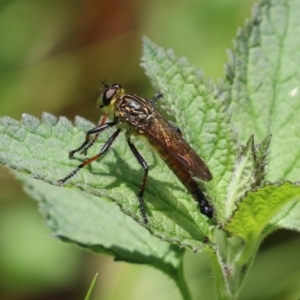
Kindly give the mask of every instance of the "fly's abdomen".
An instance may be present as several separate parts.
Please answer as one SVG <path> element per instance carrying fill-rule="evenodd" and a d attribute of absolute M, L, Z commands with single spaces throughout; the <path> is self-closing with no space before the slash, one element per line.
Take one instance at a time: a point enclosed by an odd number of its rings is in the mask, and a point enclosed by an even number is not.
<path fill-rule="evenodd" d="M 214 213 L 214 208 L 210 205 L 202 191 L 200 190 L 196 181 L 192 177 L 190 173 L 185 166 L 183 166 L 180 162 L 176 160 L 170 155 L 162 148 L 155 145 L 151 143 L 156 149 L 159 154 L 164 161 L 186 188 L 192 195 L 194 199 L 198 202 L 201 213 L 208 217 L 208 218 L 212 218 Z"/>

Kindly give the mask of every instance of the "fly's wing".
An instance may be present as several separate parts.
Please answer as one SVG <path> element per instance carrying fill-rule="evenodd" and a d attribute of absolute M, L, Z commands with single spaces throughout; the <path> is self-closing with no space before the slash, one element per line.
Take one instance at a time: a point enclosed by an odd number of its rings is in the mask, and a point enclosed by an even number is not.
<path fill-rule="evenodd" d="M 164 151 L 164 156 L 169 155 L 179 163 L 187 169 L 195 176 L 205 181 L 210 181 L 213 177 L 211 173 L 205 163 L 189 145 L 183 138 L 179 132 L 171 125 L 158 113 L 154 111 L 154 118 L 147 124 L 136 124 L 141 134 L 146 136 L 154 148 L 160 148 Z"/>

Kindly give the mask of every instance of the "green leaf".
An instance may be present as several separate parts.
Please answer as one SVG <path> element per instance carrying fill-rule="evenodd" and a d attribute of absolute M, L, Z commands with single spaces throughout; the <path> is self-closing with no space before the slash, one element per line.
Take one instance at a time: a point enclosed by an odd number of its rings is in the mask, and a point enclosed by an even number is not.
<path fill-rule="evenodd" d="M 300 232 L 300 204 L 299 197 L 296 201 L 292 201 L 283 206 L 282 208 L 276 215 L 269 223 L 269 230 L 267 231 L 274 231 L 278 229 L 283 228 Z"/>
<path fill-rule="evenodd" d="M 252 245 L 260 241 L 263 236 L 263 232 L 270 221 L 279 211 L 283 206 L 283 205 L 296 199 L 300 196 L 300 186 L 293 184 L 290 182 L 286 182 L 279 184 L 269 184 L 252 192 L 248 192 L 246 196 L 238 203 L 238 208 L 232 217 L 225 226 L 225 229 L 232 235 L 241 237 L 247 244 Z"/>
<path fill-rule="evenodd" d="M 166 50 L 155 45 L 148 39 L 144 37 L 143 44 L 143 48 L 142 65 L 153 84 L 156 88 L 164 94 L 165 100 L 165 107 L 171 110 L 176 122 L 176 126 L 180 127 L 185 138 L 201 156 L 207 163 L 214 177 L 212 181 L 207 184 L 209 194 L 215 206 L 219 219 L 224 219 L 224 202 L 234 163 L 235 158 L 237 154 L 237 144 L 229 120 L 230 116 L 219 92 L 213 84 L 204 80 L 201 72 L 197 71 L 189 64 L 185 58 L 178 59 L 171 50 Z"/>
<path fill-rule="evenodd" d="M 147 230 L 139 225 L 129 217 L 122 213 L 114 203 L 100 199 L 92 195 L 84 193 L 77 189 L 68 189 L 48 184 L 36 179 L 31 178 L 23 174 L 17 174 L 25 188 L 26 192 L 38 201 L 41 211 L 45 217 L 48 226 L 55 236 L 65 241 L 71 242 L 96 252 L 104 253 L 114 256 L 116 260 L 120 260 L 137 263 L 146 263 L 170 270 L 176 268 L 178 264 L 178 260 L 182 253 L 178 248 L 151 236 Z"/>
<path fill-rule="evenodd" d="M 238 33 L 234 49 L 230 54 L 230 61 L 227 66 L 228 96 L 232 111 L 232 121 L 239 130 L 239 137 L 242 141 L 246 141 L 250 135 L 254 135 L 256 139 L 261 140 L 269 134 L 273 134 L 267 179 L 272 181 L 282 179 L 299 180 L 300 168 L 300 140 L 299 136 L 300 128 L 299 116 L 300 112 L 300 67 L 300 41 L 297 37 L 299 33 L 300 23 L 300 6 L 298 0 L 276 1 L 263 0 L 255 7 L 252 20 L 245 25 Z"/>
<path fill-rule="evenodd" d="M 254 150 L 254 164 L 255 162 L 254 169 L 254 175 L 255 181 L 252 185 L 252 188 L 254 188 L 261 185 L 266 176 L 267 172 L 266 168 L 268 164 L 268 162 L 267 158 L 269 154 L 269 148 L 272 136 L 273 135 L 269 135 L 259 144 L 255 145 Z"/>
<path fill-rule="evenodd" d="M 24 186 L 28 194 L 38 201 L 41 211 L 44 215 L 48 226 L 56 237 L 65 242 L 73 243 L 98 253 L 105 253 L 112 256 L 117 260 L 127 261 L 131 263 L 148 264 L 162 271 L 175 281 L 181 293 L 187 297 L 189 293 L 186 283 L 183 276 L 182 259 L 185 251 L 176 246 L 160 240 L 151 235 L 146 229 L 140 226 L 133 220 L 121 212 L 117 205 L 109 201 L 105 201 L 89 194 L 84 193 L 77 189 L 68 189 L 48 184 L 36 179 L 31 178 L 24 174 L 18 173 L 17 176 Z M 89 292 L 90 298 L 91 289 L 96 279 L 95 278 Z"/>
<path fill-rule="evenodd" d="M 155 235 L 165 240 L 192 248 L 195 252 L 204 246 L 203 240 L 206 236 L 210 237 L 210 221 L 200 213 L 198 207 L 168 168 L 151 150 L 146 143 L 137 142 L 136 144 L 150 166 L 149 178 L 144 196 L 146 203 L 149 223 L 146 227 L 140 216 L 137 194 L 142 178 L 143 172 L 135 158 L 128 149 L 125 138 L 121 136 L 115 144 L 112 150 L 102 159 L 83 169 L 76 176 L 69 180 L 66 186 L 78 188 L 103 199 L 115 201 L 125 213 L 137 220 L 151 232 Z M 57 180 L 68 175 L 84 158 L 68 159 L 68 151 L 77 147 L 83 142 L 86 130 L 95 126 L 80 118 L 76 119 L 77 127 L 73 127 L 70 121 L 63 117 L 58 120 L 52 115 L 44 114 L 41 122 L 32 116 L 24 115 L 21 123 L 6 117 L 0 120 L 0 162 L 16 170 L 24 172 L 35 178 L 57 185 Z M 89 153 L 90 157 L 98 152 L 111 133 L 107 132 L 99 137 L 98 142 Z M 81 216 L 89 219 L 89 213 L 87 212 Z M 65 196 L 70 203 L 72 198 Z"/>
<path fill-rule="evenodd" d="M 241 146 L 240 154 L 239 154 L 229 186 L 226 201 L 226 216 L 227 218 L 231 216 L 233 211 L 236 207 L 235 204 L 243 198 L 247 192 L 255 188 L 260 185 L 265 175 L 266 158 L 268 153 L 268 149 L 270 142 L 271 136 L 269 136 L 260 144 L 254 146 L 254 138 L 252 135 L 248 141 L 246 146 Z"/>

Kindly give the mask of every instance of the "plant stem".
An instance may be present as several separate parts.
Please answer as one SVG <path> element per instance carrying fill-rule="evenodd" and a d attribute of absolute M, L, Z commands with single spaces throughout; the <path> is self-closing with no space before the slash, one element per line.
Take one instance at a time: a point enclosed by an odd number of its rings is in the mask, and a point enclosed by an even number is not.
<path fill-rule="evenodd" d="M 175 279 L 176 285 L 177 283 L 178 289 L 179 289 L 183 299 L 186 300 L 192 300 L 191 294 L 185 278 L 183 270 L 183 265 L 182 258 L 178 269 L 177 276 Z"/>
<path fill-rule="evenodd" d="M 225 269 L 221 261 L 221 258 L 216 251 L 215 251 L 210 248 L 205 248 L 208 253 L 210 257 L 212 267 L 214 275 L 216 289 L 217 299 L 222 300 L 230 300 L 234 299 L 234 298 L 231 293 L 227 282 L 226 279 Z"/>

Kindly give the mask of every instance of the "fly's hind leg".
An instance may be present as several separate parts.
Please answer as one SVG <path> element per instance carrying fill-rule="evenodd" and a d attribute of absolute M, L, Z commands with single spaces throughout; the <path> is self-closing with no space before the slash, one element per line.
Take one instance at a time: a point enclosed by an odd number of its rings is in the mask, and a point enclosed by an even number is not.
<path fill-rule="evenodd" d="M 143 195 L 145 188 L 148 175 L 148 166 L 146 162 L 139 152 L 138 151 L 132 142 L 131 143 L 130 137 L 128 132 L 126 132 L 126 136 L 127 142 L 130 148 L 130 149 L 136 158 L 141 167 L 144 169 L 144 174 L 139 190 L 138 194 L 138 198 L 140 206 L 140 211 L 145 224 L 149 223 L 147 218 L 145 204 L 143 199 Z"/>

